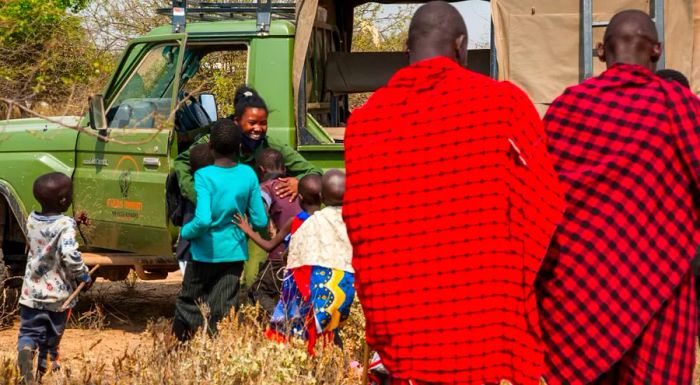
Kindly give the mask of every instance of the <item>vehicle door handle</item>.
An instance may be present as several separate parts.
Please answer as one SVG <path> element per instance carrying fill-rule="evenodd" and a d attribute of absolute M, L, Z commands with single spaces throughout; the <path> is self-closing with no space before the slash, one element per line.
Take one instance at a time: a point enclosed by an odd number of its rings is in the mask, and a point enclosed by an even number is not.
<path fill-rule="evenodd" d="M 160 164 L 160 159 L 155 157 L 146 157 L 144 158 L 143 159 L 143 165 L 147 167 L 160 167 L 161 163 Z"/>

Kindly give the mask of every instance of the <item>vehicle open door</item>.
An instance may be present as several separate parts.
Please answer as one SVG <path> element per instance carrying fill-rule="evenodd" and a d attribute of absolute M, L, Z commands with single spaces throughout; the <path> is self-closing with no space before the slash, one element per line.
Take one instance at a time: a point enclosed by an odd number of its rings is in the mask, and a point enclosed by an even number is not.
<path fill-rule="evenodd" d="M 87 247 L 111 250 L 134 251 L 164 256 L 172 255 L 172 242 L 166 213 L 165 182 L 171 168 L 170 161 L 173 134 L 174 111 L 178 106 L 178 92 L 185 51 L 185 34 L 172 34 L 165 38 L 161 36 L 136 39 L 129 46 L 106 90 L 103 98 L 98 95 L 91 100 L 91 127 L 80 133 L 77 143 L 74 183 L 74 206 L 76 214 L 85 213 L 90 223 L 80 229 Z"/>

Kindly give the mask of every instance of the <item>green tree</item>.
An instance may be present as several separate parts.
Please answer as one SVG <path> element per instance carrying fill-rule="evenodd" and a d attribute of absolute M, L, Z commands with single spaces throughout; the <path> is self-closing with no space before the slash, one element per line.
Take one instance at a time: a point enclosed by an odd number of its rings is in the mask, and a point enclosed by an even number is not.
<path fill-rule="evenodd" d="M 85 30 L 80 23 L 81 19 L 68 11 L 78 11 L 87 5 L 87 0 L 8 0 L 0 4 L 0 97 L 13 100 L 29 108 L 37 102 L 48 102 L 53 108 L 48 112 L 54 114 L 58 112 L 77 113 L 77 104 L 71 99 L 80 98 L 83 103 L 86 91 L 96 80 L 109 72 L 112 58 L 96 48 L 89 40 Z M 8 112 L 6 106 L 2 112 Z"/>
<path fill-rule="evenodd" d="M 398 52 L 405 51 L 405 45 L 408 34 L 408 29 L 411 17 L 417 7 L 410 5 L 399 7 L 394 13 L 386 13 L 383 5 L 376 3 L 366 3 L 355 8 L 352 45 L 351 50 L 357 52 L 364 52 L 383 51 Z M 372 93 L 350 94 L 349 98 L 350 110 L 363 105 Z"/>
<path fill-rule="evenodd" d="M 124 0 L 117 2 L 109 0 L 93 0 L 81 14 L 84 20 L 83 24 L 90 31 L 95 45 L 119 51 L 123 50 L 130 39 L 146 34 L 155 27 L 170 24 L 170 17 L 155 13 L 157 9 L 170 7 L 172 2 L 168 0 Z M 244 83 L 246 76 L 247 54 L 244 50 L 215 52 L 204 55 L 201 59 L 199 70 L 183 89 L 188 92 L 196 90 L 213 93 L 216 97 L 220 116 L 227 116 L 233 112 L 233 98 L 237 87 Z"/>
<path fill-rule="evenodd" d="M 377 3 L 366 3 L 355 8 L 354 17 L 354 24 L 352 46 L 352 51 L 358 52 L 385 51 L 399 52 L 405 50 L 405 44 L 408 34 L 408 30 L 410 19 L 416 8 L 414 5 L 408 5 L 402 6 L 390 13 L 386 12 L 385 6 Z"/>

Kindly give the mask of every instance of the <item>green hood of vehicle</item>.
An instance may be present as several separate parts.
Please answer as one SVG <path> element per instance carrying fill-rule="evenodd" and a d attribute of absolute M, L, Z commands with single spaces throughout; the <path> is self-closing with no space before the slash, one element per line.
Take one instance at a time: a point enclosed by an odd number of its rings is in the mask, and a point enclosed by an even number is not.
<path fill-rule="evenodd" d="M 13 152 L 67 152 L 74 153 L 78 132 L 76 129 L 67 127 L 61 124 L 37 118 L 32 118 L 28 119 L 18 119 L 6 121 L 0 121 L 0 152 L 4 153 Z M 51 118 L 53 120 L 62 122 L 66 125 L 75 126 L 81 118 L 72 116 Z"/>

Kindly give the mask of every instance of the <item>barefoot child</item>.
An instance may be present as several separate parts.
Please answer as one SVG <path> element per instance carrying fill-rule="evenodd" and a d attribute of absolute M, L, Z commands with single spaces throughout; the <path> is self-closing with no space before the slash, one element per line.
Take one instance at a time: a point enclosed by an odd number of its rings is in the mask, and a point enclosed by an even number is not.
<path fill-rule="evenodd" d="M 29 245 L 28 257 L 20 299 L 20 326 L 18 340 L 18 364 L 24 383 L 32 383 L 34 379 L 33 361 L 35 353 L 39 352 L 37 374 L 39 380 L 47 370 L 50 361 L 52 371 L 59 370 L 58 350 L 70 310 L 63 310 L 62 306 L 76 287 L 76 281 L 91 283 L 87 268 L 82 259 L 76 240 L 76 222 L 71 218 L 63 214 L 72 203 L 72 180 L 62 173 L 50 173 L 41 176 L 34 181 L 33 190 L 34 196 L 41 206 L 41 212 L 32 212 L 27 221 L 27 233 Z M 76 299 L 69 304 L 70 309 L 77 303 Z"/>
<path fill-rule="evenodd" d="M 188 340 L 196 329 L 205 324 L 199 304 L 204 304 L 209 310 L 207 321 L 208 332 L 213 335 L 216 331 L 216 325 L 236 303 L 244 263 L 248 258 L 247 236 L 230 221 L 236 213 L 249 213 L 253 226 L 261 228 L 268 224 L 257 178 L 252 168 L 236 161 L 241 142 L 241 131 L 229 119 L 221 119 L 212 128 L 210 146 L 215 159 L 213 164 L 195 172 L 195 188 L 197 199 L 194 219 L 182 227 L 181 236 L 191 241 L 190 250 L 193 260 L 187 263 L 181 291 L 177 298 L 173 332 L 180 341 Z"/>

